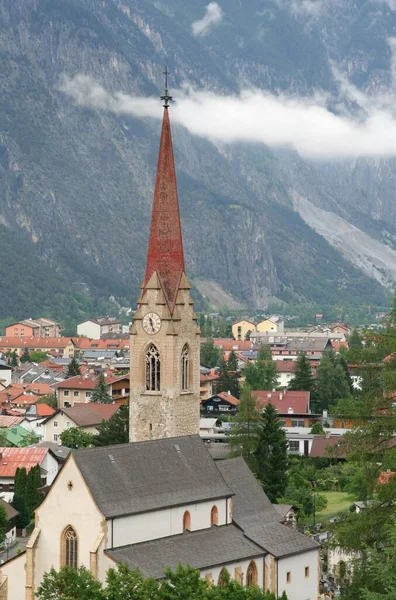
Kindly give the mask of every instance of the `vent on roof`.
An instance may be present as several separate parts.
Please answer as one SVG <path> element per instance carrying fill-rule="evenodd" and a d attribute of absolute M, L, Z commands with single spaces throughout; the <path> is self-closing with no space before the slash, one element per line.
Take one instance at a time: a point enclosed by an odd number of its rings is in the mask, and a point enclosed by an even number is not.
<path fill-rule="evenodd" d="M 114 456 L 111 454 L 109 454 L 108 456 L 110 460 L 110 461 L 114 463 L 115 461 Z"/>
<path fill-rule="evenodd" d="M 175 444 L 174 446 L 176 450 L 176 451 L 180 453 L 181 451 L 179 445 Z"/>

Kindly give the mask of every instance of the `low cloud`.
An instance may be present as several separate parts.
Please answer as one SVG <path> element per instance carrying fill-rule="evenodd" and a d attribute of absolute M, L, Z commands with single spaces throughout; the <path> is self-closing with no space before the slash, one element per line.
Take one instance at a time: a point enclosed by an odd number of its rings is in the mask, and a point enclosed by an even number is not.
<path fill-rule="evenodd" d="M 333 72 L 339 87 L 337 98 L 320 93 L 307 97 L 282 94 L 276 95 L 257 89 L 243 90 L 237 95 L 218 95 L 210 92 L 194 90 L 187 85 L 174 92 L 177 102 L 172 107 L 172 121 L 181 124 L 193 134 L 215 142 L 231 143 L 236 142 L 247 142 L 263 144 L 273 147 L 293 148 L 303 157 L 319 160 L 359 157 L 375 157 L 396 156 L 396 111 L 393 93 L 376 96 L 367 95 L 350 83 L 345 76 L 334 68 Z M 133 97 L 120 92 L 109 92 L 93 79 L 82 74 L 72 78 L 64 76 L 59 88 L 79 105 L 120 114 L 126 114 L 141 118 L 161 118 L 162 110 L 159 101 L 153 98 Z"/>
<path fill-rule="evenodd" d="M 319 16 L 325 7 L 324 0 L 275 0 L 278 5 L 282 8 L 290 10 L 294 15 L 303 15 L 313 17 Z"/>
<path fill-rule="evenodd" d="M 210 30 L 213 26 L 221 21 L 223 17 L 223 13 L 221 8 L 217 2 L 211 2 L 206 6 L 206 10 L 203 18 L 192 23 L 192 32 L 194 36 L 205 36 Z"/>

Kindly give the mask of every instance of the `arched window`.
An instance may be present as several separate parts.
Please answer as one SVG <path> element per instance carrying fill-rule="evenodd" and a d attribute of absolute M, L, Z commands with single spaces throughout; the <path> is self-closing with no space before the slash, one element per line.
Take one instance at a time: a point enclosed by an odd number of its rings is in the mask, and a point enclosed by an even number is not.
<path fill-rule="evenodd" d="M 228 583 L 230 579 L 230 576 L 228 570 L 224 567 L 223 567 L 220 572 L 218 579 L 218 586 L 221 587 L 225 587 Z"/>
<path fill-rule="evenodd" d="M 183 392 L 189 390 L 190 384 L 190 355 L 189 348 L 187 344 L 185 344 L 182 351 L 181 358 L 181 386 Z"/>
<path fill-rule="evenodd" d="M 246 578 L 246 582 L 247 586 L 257 585 L 258 581 L 258 576 L 256 563 L 253 561 L 251 561 L 248 566 Z"/>
<path fill-rule="evenodd" d="M 146 381 L 146 391 L 160 391 L 160 355 L 158 350 L 154 344 L 150 344 L 146 352 L 145 359 Z"/>
<path fill-rule="evenodd" d="M 190 531 L 191 529 L 191 516 L 189 512 L 190 511 L 186 511 L 183 516 L 183 531 L 187 531 L 186 530 Z"/>
<path fill-rule="evenodd" d="M 218 525 L 218 510 L 217 506 L 214 505 L 211 510 L 211 525 Z"/>
<path fill-rule="evenodd" d="M 64 531 L 62 537 L 61 562 L 61 566 L 68 566 L 73 568 L 77 568 L 78 560 L 78 542 L 76 533 L 74 529 L 69 525 Z"/>

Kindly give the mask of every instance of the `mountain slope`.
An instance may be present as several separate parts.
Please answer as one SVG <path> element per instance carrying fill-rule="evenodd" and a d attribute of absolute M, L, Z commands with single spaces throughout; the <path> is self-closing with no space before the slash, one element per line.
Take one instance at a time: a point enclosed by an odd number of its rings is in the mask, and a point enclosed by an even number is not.
<path fill-rule="evenodd" d="M 337 45 L 335 23 L 345 3 L 335 0 L 337 10 L 310 24 L 274 1 L 226 2 L 224 20 L 214 35 L 196 39 L 191 33 L 191 23 L 202 16 L 206 2 L 110 0 L 4 0 L 0 12 L 0 220 L 10 233 L 29 241 L 29 255 L 53 269 L 64 286 L 89 290 L 96 298 L 105 295 L 127 296 L 134 303 L 144 268 L 160 123 L 78 107 L 59 88 L 62 73 L 71 76 L 81 73 L 92 76 L 111 91 L 121 90 L 130 94 L 158 96 L 163 62 L 168 59 L 175 88 L 186 80 L 199 87 L 224 92 L 235 91 L 242 85 L 307 93 L 315 88 L 330 89 L 334 85 L 328 60 L 337 47 L 340 62 L 351 57 L 356 67 L 357 42 L 351 41 L 342 52 Z M 295 194 L 359 227 L 379 242 L 394 245 L 395 213 L 392 184 L 396 171 L 392 161 L 371 161 L 322 165 L 305 161 L 293 152 L 281 152 L 241 143 L 226 147 L 189 135 L 182 127 L 173 126 L 187 269 L 202 294 L 221 306 L 230 296 L 236 304 L 262 307 L 272 298 L 297 301 L 385 303 L 386 293 L 380 284 L 351 263 L 350 258 L 311 228 L 296 212 Z M 347 10 L 346 28 L 350 35 L 358 14 L 366 14 L 362 2 Z M 13 282 L 20 317 L 27 311 L 30 303 L 23 301 L 23 286 Z M 374 222 L 386 216 L 389 221 L 388 232 Z M 373 62 L 373 76 L 387 69 Z M 9 308 L 0 305 L 0 317 L 9 316 Z"/>

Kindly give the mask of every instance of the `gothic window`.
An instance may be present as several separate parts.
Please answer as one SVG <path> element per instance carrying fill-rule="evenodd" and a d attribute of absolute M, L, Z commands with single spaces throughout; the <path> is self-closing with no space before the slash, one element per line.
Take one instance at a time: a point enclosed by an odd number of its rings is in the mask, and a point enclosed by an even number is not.
<path fill-rule="evenodd" d="M 181 386 L 183 392 L 189 390 L 190 385 L 190 357 L 189 348 L 187 344 L 185 344 L 182 351 L 181 358 L 181 379 L 182 384 Z"/>
<path fill-rule="evenodd" d="M 247 571 L 246 582 L 247 586 L 257 585 L 258 581 L 258 576 L 256 563 L 252 560 L 249 564 Z"/>
<path fill-rule="evenodd" d="M 154 344 L 150 344 L 146 352 L 145 359 L 146 388 L 147 391 L 160 391 L 160 354 L 158 350 Z"/>
<path fill-rule="evenodd" d="M 183 516 L 183 531 L 187 531 L 186 530 L 190 531 L 191 529 L 191 516 L 189 512 L 190 511 L 186 511 Z"/>
<path fill-rule="evenodd" d="M 73 568 L 77 568 L 78 542 L 76 533 L 74 529 L 69 525 L 64 531 L 62 537 L 61 566 L 68 566 Z"/>
<path fill-rule="evenodd" d="M 228 571 L 225 567 L 223 567 L 220 572 L 218 579 L 218 585 L 221 589 L 221 587 L 225 587 L 229 581 L 230 577 Z"/>
<path fill-rule="evenodd" d="M 218 525 L 218 511 L 217 506 L 214 505 L 211 510 L 211 525 Z"/>

